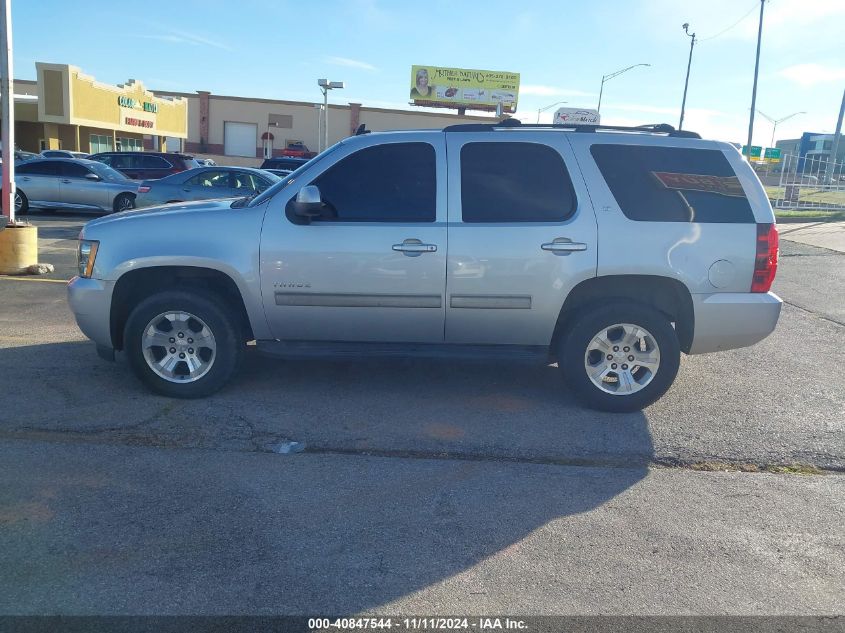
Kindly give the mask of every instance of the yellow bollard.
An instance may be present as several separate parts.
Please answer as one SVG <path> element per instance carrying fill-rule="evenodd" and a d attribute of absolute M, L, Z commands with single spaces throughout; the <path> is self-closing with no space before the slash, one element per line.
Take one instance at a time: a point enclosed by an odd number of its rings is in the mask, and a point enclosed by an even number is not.
<path fill-rule="evenodd" d="M 0 232 L 0 274 L 25 274 L 28 267 L 38 263 L 38 246 L 37 227 L 32 225 L 10 225 Z M 0 216 L 0 222 L 7 219 Z"/>

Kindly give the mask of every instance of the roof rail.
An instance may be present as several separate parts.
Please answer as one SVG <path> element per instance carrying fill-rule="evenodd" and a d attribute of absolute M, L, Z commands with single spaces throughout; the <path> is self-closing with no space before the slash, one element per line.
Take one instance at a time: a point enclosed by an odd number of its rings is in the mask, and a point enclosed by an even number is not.
<path fill-rule="evenodd" d="M 684 130 L 676 130 L 673 126 L 664 123 L 658 124 L 651 124 L 633 127 L 625 126 L 603 125 L 530 124 L 522 124 L 516 119 L 510 118 L 500 123 L 486 124 L 479 123 L 454 125 L 444 128 L 444 132 L 476 132 L 495 131 L 505 129 L 549 129 L 564 130 L 582 133 L 592 133 L 600 131 L 619 131 L 641 133 L 664 134 L 671 137 L 690 138 L 702 138 L 698 133 Z"/>

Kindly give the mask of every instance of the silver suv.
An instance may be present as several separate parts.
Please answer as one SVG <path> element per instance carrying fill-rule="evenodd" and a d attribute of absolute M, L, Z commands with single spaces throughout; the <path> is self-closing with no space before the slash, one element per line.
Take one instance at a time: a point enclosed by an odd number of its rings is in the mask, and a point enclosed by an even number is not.
<path fill-rule="evenodd" d="M 235 374 L 248 341 L 255 340 L 259 352 L 285 358 L 350 356 L 531 359 L 543 363 L 556 362 L 576 394 L 589 406 L 609 411 L 637 411 L 666 393 L 678 372 L 680 352 L 697 354 L 753 345 L 775 330 L 782 301 L 769 291 L 776 270 L 778 241 L 772 209 L 758 178 L 732 146 L 666 127 L 628 128 L 472 124 L 437 130 L 364 134 L 345 139 L 258 196 L 231 201 L 210 201 L 131 211 L 87 223 L 79 239 L 79 275 L 69 283 L 69 301 L 80 327 L 107 360 L 123 349 L 135 373 L 155 392 L 176 397 L 203 397 L 220 389 Z"/>

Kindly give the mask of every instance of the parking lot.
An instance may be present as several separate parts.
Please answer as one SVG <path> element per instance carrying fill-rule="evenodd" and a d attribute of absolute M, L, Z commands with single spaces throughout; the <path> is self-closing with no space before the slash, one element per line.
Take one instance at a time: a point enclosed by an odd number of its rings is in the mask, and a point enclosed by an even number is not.
<path fill-rule="evenodd" d="M 55 273 L 38 278 L 0 278 L 0 372 L 5 382 L 0 400 L 0 567 L 12 571 L 0 578 L 0 609 L 5 613 L 419 613 L 818 614 L 841 612 L 845 542 L 842 473 L 845 468 L 845 253 L 791 240 L 784 224 L 779 273 L 773 290 L 786 300 L 776 333 L 754 347 L 682 359 L 678 380 L 666 396 L 643 412 L 618 416 L 580 408 L 559 378 L 557 368 L 474 362 L 373 361 L 281 362 L 250 354 L 236 382 L 206 401 L 176 401 L 149 394 L 122 361 L 103 362 L 77 328 L 65 300 L 64 282 L 75 273 L 75 238 L 87 216 L 36 214 L 42 261 L 55 264 Z M 287 441 L 304 444 L 304 453 L 278 454 Z"/>

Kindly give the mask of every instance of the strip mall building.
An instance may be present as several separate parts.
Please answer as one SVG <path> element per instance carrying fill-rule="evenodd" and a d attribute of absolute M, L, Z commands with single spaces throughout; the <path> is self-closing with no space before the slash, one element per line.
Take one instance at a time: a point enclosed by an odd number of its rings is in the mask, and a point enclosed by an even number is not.
<path fill-rule="evenodd" d="M 146 89 L 140 81 L 132 80 L 117 86 L 100 83 L 74 66 L 38 62 L 36 66 L 36 81 L 16 80 L 14 84 L 16 145 L 22 150 L 36 152 L 46 149 L 63 149 L 86 152 L 142 150 L 185 151 L 223 165 L 258 166 L 265 157 L 281 155 L 289 143 L 301 143 L 314 152 L 320 147 L 322 103 L 218 95 L 203 91 L 186 93 Z M 490 117 L 368 107 L 358 102 L 345 105 L 328 104 L 328 141 L 330 145 L 354 133 L 361 123 L 373 131 L 400 129 L 437 129 L 457 123 L 490 121 Z"/>
<path fill-rule="evenodd" d="M 91 153 L 116 150 L 135 150 L 159 148 L 180 150 L 188 129 L 188 102 L 184 98 L 151 93 L 140 81 L 130 80 L 125 84 L 116 86 L 100 83 L 73 65 L 39 63 L 35 64 L 37 79 L 33 81 L 15 80 L 13 89 L 15 100 L 15 141 L 18 149 L 34 152 L 50 149 L 62 149 Z"/>

